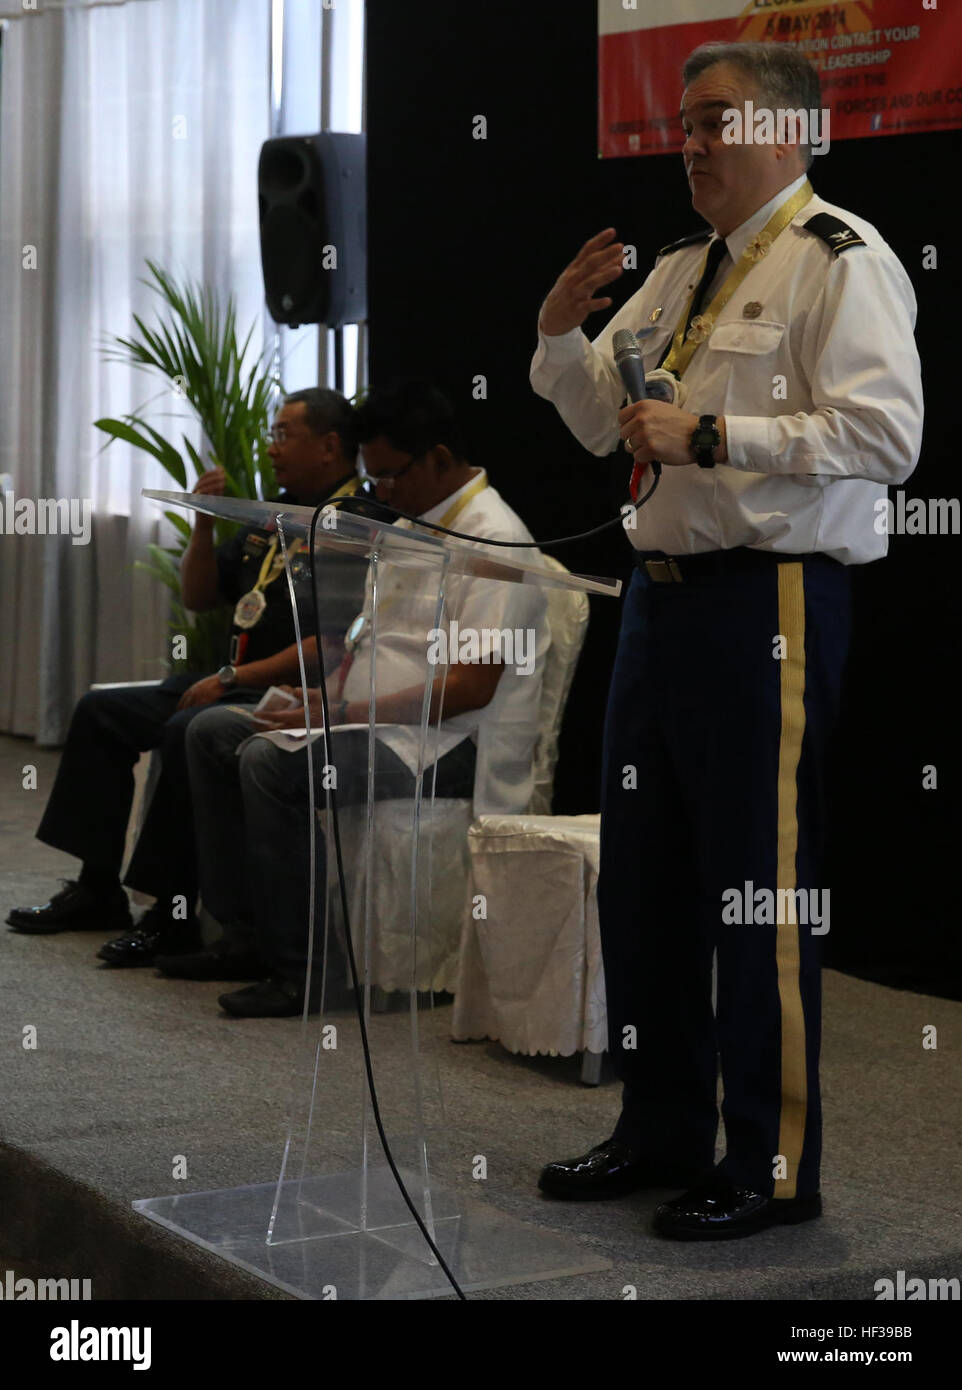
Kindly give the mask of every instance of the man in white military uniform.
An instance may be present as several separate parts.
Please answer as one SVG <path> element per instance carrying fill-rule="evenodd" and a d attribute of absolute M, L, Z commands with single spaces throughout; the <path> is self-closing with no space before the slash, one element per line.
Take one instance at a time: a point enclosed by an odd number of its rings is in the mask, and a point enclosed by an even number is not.
<path fill-rule="evenodd" d="M 539 1185 L 555 1197 L 605 1197 L 648 1185 L 690 1188 L 655 1212 L 655 1231 L 681 1240 L 734 1237 L 819 1215 L 821 1127 L 818 1069 L 820 1010 L 819 938 L 829 926 L 821 876 L 826 764 L 849 638 L 849 566 L 881 558 L 888 542 L 875 529 L 875 502 L 911 474 L 919 453 L 922 422 L 920 366 L 914 341 L 915 297 L 905 270 L 873 226 L 815 197 L 807 176 L 811 150 L 797 143 L 726 143 L 724 111 L 819 109 L 818 74 L 790 44 L 715 44 L 694 50 L 683 70 L 684 159 L 694 208 L 714 228 L 665 248 L 645 283 L 592 343 L 580 329 L 588 314 L 612 302 L 594 293 L 621 274 L 623 248 L 610 227 L 588 242 L 545 299 L 530 379 L 588 450 L 606 456 L 622 440 L 633 459 L 632 498 L 646 490 L 659 463 L 664 469 L 650 503 L 625 518 L 637 565 L 626 600 L 606 719 L 599 898 L 612 1057 L 624 1085 L 622 1114 L 612 1138 L 579 1158 L 548 1164 Z M 674 380 L 676 397 L 630 403 L 613 360 L 612 338 L 624 328 L 641 331 L 645 370 Z M 721 1057 L 726 1154 L 715 1168 L 716 1066 Z M 712 955 L 717 950 L 717 1005 L 711 1006 Z"/>
<path fill-rule="evenodd" d="M 413 797 L 418 773 L 426 671 L 433 672 L 429 719 L 444 718 L 425 740 L 424 796 L 473 799 L 476 813 L 523 813 L 531 798 L 544 660 L 550 642 L 545 595 L 539 587 L 451 574 L 447 580 L 443 624 L 437 628 L 436 575 L 422 582 L 417 569 L 387 562 L 380 567 L 375 625 L 370 577 L 363 611 L 348 628 L 345 659 L 328 684 L 338 805 L 365 801 L 368 793 L 368 731 L 337 726 L 368 725 L 374 626 L 377 632 L 374 794 L 378 799 Z M 307 810 L 308 762 L 300 752 L 285 752 L 266 739 L 250 738 L 267 724 L 276 730 L 304 725 L 301 706 L 289 715 L 263 715 L 260 726 L 243 712 L 220 710 L 199 716 L 187 750 L 196 814 L 202 900 L 226 929 L 226 945 L 217 952 L 232 979 L 231 927 L 243 922 L 272 973 L 257 984 L 221 996 L 220 1005 L 236 1016 L 285 1016 L 301 1012 L 306 982 L 315 998 L 319 979 L 307 980 L 311 828 Z M 466 461 L 450 403 L 435 389 L 414 381 L 392 391 L 371 391 L 355 416 L 366 474 L 376 482 L 377 500 L 418 519 L 424 527 L 441 526 L 484 540 L 533 543 L 527 528 L 489 483 L 486 472 Z M 312 746 L 316 794 L 322 804 L 325 742 Z M 325 845 L 321 835 L 316 839 L 318 903 L 325 901 Z M 312 727 L 324 723 L 319 691 L 311 691 Z M 538 559 L 534 545 L 515 554 Z"/>

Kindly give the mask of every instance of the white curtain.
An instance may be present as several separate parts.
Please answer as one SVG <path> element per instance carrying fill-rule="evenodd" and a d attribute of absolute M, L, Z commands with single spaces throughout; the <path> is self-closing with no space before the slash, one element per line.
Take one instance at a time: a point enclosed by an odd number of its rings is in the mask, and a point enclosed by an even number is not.
<path fill-rule="evenodd" d="M 5 29 L 0 77 L 0 474 L 11 475 L 15 498 L 91 499 L 93 519 L 90 544 L 74 544 L 70 535 L 9 535 L 0 530 L 0 730 L 61 742 L 76 698 L 94 681 L 152 679 L 161 675 L 168 650 L 166 589 L 132 567 L 150 542 L 170 535 L 156 504 L 140 498 L 141 488 L 177 486 L 148 456 L 117 442 L 102 452 L 106 437 L 92 426 L 99 416 L 119 416 L 150 399 L 155 428 L 184 427 L 185 404 L 145 375 L 105 363 L 99 350 L 109 334 L 129 334 L 134 312 L 150 321 L 161 301 L 141 283 L 147 259 L 235 296 L 242 331 L 262 313 L 256 174 L 259 146 L 270 135 L 270 0 L 143 0 L 125 5 L 29 13 Z"/>

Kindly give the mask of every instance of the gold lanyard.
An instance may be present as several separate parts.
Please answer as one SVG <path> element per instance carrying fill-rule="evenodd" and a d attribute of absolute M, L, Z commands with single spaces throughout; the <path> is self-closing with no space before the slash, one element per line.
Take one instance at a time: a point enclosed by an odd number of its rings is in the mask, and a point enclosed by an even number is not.
<path fill-rule="evenodd" d="M 471 500 L 488 486 L 488 479 L 482 472 L 466 489 L 462 495 L 444 514 L 436 525 L 448 528 L 467 506 Z M 397 593 L 379 601 L 379 615 L 391 608 L 403 594 Z M 398 528 L 411 529 L 412 523 L 402 518 L 396 524 Z M 430 523 L 422 523 L 427 529 L 431 529 Z"/>
<path fill-rule="evenodd" d="M 465 508 L 472 499 L 488 486 L 487 477 L 482 473 L 467 489 L 454 505 L 445 513 L 437 524 L 441 527 L 449 528 L 453 522 Z"/>
<path fill-rule="evenodd" d="M 275 536 L 270 545 L 253 591 L 261 591 L 276 579 L 286 565 L 283 557 L 275 558 L 278 547 L 278 538 Z M 353 494 L 357 489 L 360 480 L 354 475 L 338 488 L 327 501 L 332 501 L 340 497 Z M 306 547 L 304 541 L 297 540 L 287 547 L 287 559 L 289 560 Z"/>
<path fill-rule="evenodd" d="M 437 524 L 448 528 L 452 523 L 468 505 L 470 501 L 488 486 L 488 478 L 482 473 L 468 486 L 463 494 L 445 513 Z M 347 654 L 352 660 L 355 652 L 365 638 L 370 623 L 367 608 L 371 600 L 371 594 L 367 593 L 364 610 L 349 628 L 346 640 Z M 379 618 L 395 606 L 404 595 L 403 590 L 381 599 L 378 605 L 378 614 Z M 345 657 L 346 665 L 342 664 L 340 680 L 341 691 L 351 664 Z M 411 523 L 402 518 L 396 525 L 410 530 Z M 357 632 L 352 637 L 351 630 L 357 625 Z M 425 527 L 430 527 L 430 523 L 424 523 Z"/>
<path fill-rule="evenodd" d="M 254 586 L 254 591 L 260 591 L 276 578 L 276 573 L 271 573 L 272 568 L 278 546 L 278 539 L 275 535 L 269 546 L 257 580 Z"/>
<path fill-rule="evenodd" d="M 253 592 L 260 592 L 275 580 L 283 570 L 285 562 L 283 557 L 275 558 L 279 543 L 276 535 L 270 545 L 261 568 L 258 579 L 253 588 Z M 304 542 L 299 540 L 288 547 L 287 553 L 288 560 L 304 548 Z"/>
<path fill-rule="evenodd" d="M 354 495 L 360 485 L 360 479 L 356 474 L 351 477 L 334 492 L 328 500 L 329 502 L 341 497 L 349 495 Z"/>
<path fill-rule="evenodd" d="M 717 318 L 757 262 L 767 254 L 775 240 L 814 195 L 812 185 L 807 181 L 778 209 L 760 233 L 749 242 L 738 262 L 729 274 L 705 312 L 693 319 L 686 336 L 686 326 L 692 303 L 707 262 L 710 245 L 701 264 L 695 287 L 688 298 L 676 328 L 670 352 L 662 365 L 680 379 L 700 345 L 710 336 Z"/>

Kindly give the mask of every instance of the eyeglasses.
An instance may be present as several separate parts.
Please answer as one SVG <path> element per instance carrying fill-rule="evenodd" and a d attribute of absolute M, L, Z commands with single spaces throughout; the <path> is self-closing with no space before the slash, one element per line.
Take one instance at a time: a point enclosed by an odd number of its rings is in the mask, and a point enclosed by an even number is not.
<path fill-rule="evenodd" d="M 290 427 L 282 424 L 268 429 L 266 437 L 271 441 L 278 444 L 283 444 L 292 438 L 297 438 L 297 431 L 292 435 Z M 331 429 L 322 431 L 312 430 L 311 433 L 323 438 L 332 433 L 338 434 L 337 429 Z"/>
<path fill-rule="evenodd" d="M 289 430 L 287 426 L 283 425 L 277 425 L 267 430 L 267 436 L 270 441 L 277 444 L 284 444 L 289 437 Z"/>
<path fill-rule="evenodd" d="M 424 458 L 426 454 L 422 453 L 417 455 L 395 472 L 388 474 L 384 473 L 374 474 L 368 471 L 363 456 L 358 460 L 358 471 L 362 480 L 370 483 L 374 486 L 378 485 L 391 487 L 415 465 Z"/>

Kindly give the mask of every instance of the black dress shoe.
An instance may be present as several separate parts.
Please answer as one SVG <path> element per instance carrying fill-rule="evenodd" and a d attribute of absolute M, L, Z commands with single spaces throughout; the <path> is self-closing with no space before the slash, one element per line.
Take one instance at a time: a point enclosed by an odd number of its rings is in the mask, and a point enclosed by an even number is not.
<path fill-rule="evenodd" d="M 154 961 L 156 968 L 169 977 L 200 981 L 262 981 L 269 972 L 269 965 L 254 953 L 216 946 L 189 954 L 169 955 L 157 955 Z"/>
<path fill-rule="evenodd" d="M 114 931 L 132 927 L 132 920 L 126 895 L 119 885 L 114 893 L 106 894 L 95 892 L 76 881 L 61 880 L 65 887 L 46 903 L 35 907 L 11 909 L 6 919 L 12 930 L 25 934 L 50 934 L 72 930 L 89 930 Z"/>
<path fill-rule="evenodd" d="M 168 906 L 155 905 L 144 914 L 135 928 L 102 946 L 96 955 L 108 965 L 117 967 L 144 966 L 152 964 L 159 953 L 167 951 L 186 951 L 201 944 L 200 924 L 194 916 L 182 921 L 171 920 Z"/>
<path fill-rule="evenodd" d="M 550 1163 L 543 1169 L 537 1186 L 550 1197 L 579 1200 L 600 1199 L 623 1195 L 644 1187 L 683 1187 L 697 1178 L 699 1170 L 686 1165 L 674 1165 L 652 1161 L 620 1141 L 611 1138 L 578 1158 Z"/>
<path fill-rule="evenodd" d="M 747 1188 L 739 1187 L 719 1174 L 714 1175 L 676 1199 L 657 1207 L 654 1219 L 654 1229 L 657 1234 L 670 1238 L 684 1240 L 732 1239 L 751 1235 L 773 1225 L 799 1223 L 819 1216 L 822 1210 L 821 1195 L 783 1199 L 764 1196 Z"/>
<path fill-rule="evenodd" d="M 226 1012 L 236 1017 L 288 1017 L 301 1015 L 303 1011 L 304 995 L 304 985 L 275 976 L 237 991 L 220 995 L 218 1002 Z M 315 1014 L 318 1010 L 313 1001 L 310 1011 Z"/>

